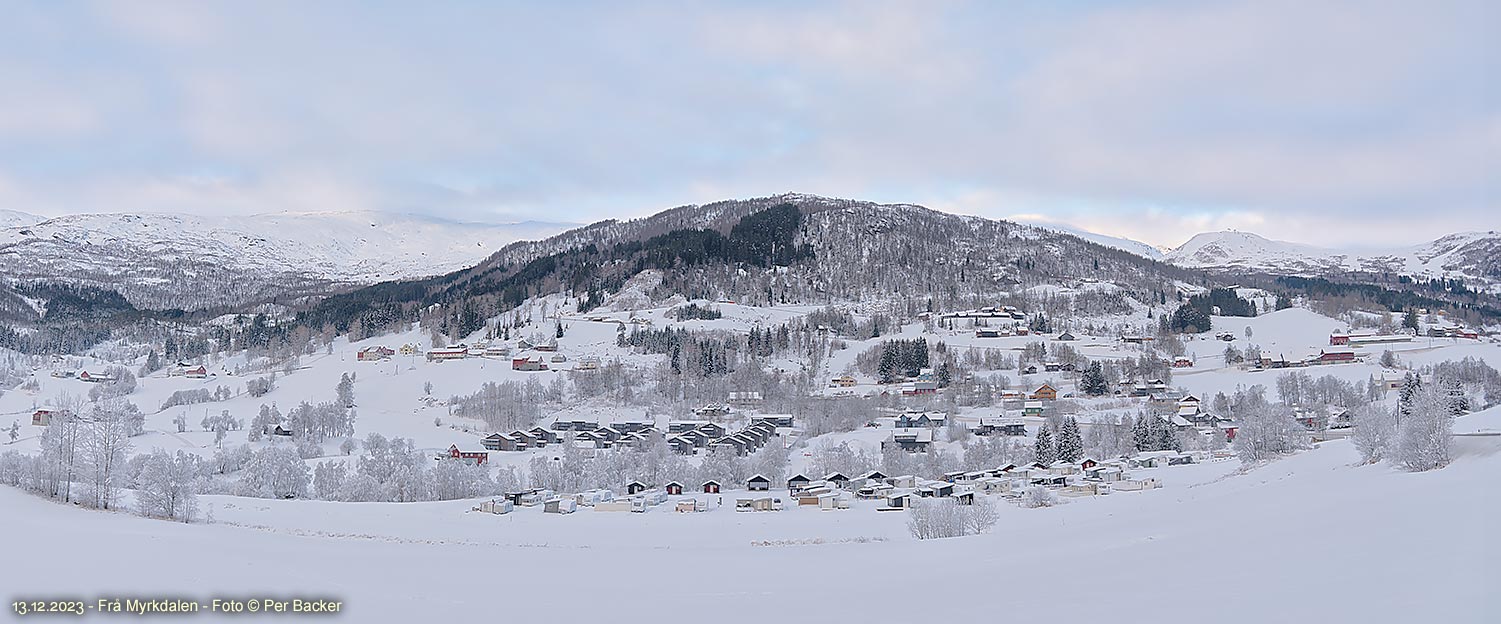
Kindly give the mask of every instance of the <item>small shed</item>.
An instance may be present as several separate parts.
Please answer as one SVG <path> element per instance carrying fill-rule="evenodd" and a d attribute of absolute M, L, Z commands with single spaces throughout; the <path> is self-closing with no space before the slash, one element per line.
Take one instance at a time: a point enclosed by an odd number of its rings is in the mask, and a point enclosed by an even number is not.
<path fill-rule="evenodd" d="M 770 486 L 770 480 L 763 476 L 758 474 L 751 477 L 747 480 L 747 489 L 750 491 L 768 491 Z"/>
<path fill-rule="evenodd" d="M 790 491 L 797 491 L 807 486 L 811 480 L 807 477 L 801 474 L 797 474 L 789 478 L 787 482 L 787 486 Z"/>
<path fill-rule="evenodd" d="M 721 486 L 720 482 L 713 480 L 708 480 L 703 483 L 701 488 L 704 493 L 713 494 L 718 494 L 721 490 Z"/>
<path fill-rule="evenodd" d="M 630 482 L 626 487 L 626 491 L 628 495 L 635 495 L 643 492 L 648 489 L 649 486 L 639 480 Z"/>
<path fill-rule="evenodd" d="M 667 494 L 675 496 L 678 495 L 682 495 L 683 491 L 683 485 L 680 483 L 675 481 L 671 481 L 664 486 Z"/>

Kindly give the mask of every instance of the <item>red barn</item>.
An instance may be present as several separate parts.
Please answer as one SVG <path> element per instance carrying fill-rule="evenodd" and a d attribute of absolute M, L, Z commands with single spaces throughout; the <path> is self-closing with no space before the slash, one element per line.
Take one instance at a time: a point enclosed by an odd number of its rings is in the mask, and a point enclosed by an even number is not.
<path fill-rule="evenodd" d="M 448 457 L 477 465 L 482 465 L 486 463 L 488 459 L 488 453 L 483 451 L 462 451 L 455 445 L 451 445 Z"/>
<path fill-rule="evenodd" d="M 1330 335 L 1329 339 L 1329 343 L 1331 346 L 1336 345 L 1348 345 L 1351 337 L 1345 333 L 1336 332 Z"/>
<path fill-rule="evenodd" d="M 710 480 L 703 483 L 702 488 L 704 493 L 715 494 L 720 493 L 721 485 L 718 481 Z"/>
<path fill-rule="evenodd" d="M 1354 351 L 1348 350 L 1327 350 L 1322 352 L 1315 361 L 1320 364 L 1331 363 L 1353 362 L 1355 359 L 1355 355 Z"/>

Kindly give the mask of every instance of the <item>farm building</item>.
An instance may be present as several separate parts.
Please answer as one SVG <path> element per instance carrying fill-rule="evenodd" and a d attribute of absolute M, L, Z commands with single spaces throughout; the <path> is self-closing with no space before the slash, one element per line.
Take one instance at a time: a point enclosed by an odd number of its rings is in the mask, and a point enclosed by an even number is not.
<path fill-rule="evenodd" d="M 486 463 L 488 459 L 488 452 L 481 450 L 462 450 L 456 445 L 451 445 L 447 455 L 451 459 L 459 460 L 469 464 L 482 465 Z"/>
<path fill-rule="evenodd" d="M 541 371 L 548 370 L 548 365 L 541 356 L 520 356 L 512 359 L 512 369 L 519 371 Z"/>
<path fill-rule="evenodd" d="M 396 352 L 383 346 L 371 346 L 362 349 L 356 353 L 356 357 L 357 361 L 379 361 L 391 357 Z"/>
<path fill-rule="evenodd" d="M 856 386 L 856 382 L 855 378 L 847 374 L 833 378 L 830 383 L 830 387 L 847 388 Z"/>
<path fill-rule="evenodd" d="M 71 413 L 67 410 L 43 409 L 38 409 L 32 415 L 32 425 L 39 426 L 49 426 L 54 418 L 62 417 Z"/>
<path fill-rule="evenodd" d="M 460 345 L 448 347 L 435 348 L 427 352 L 426 356 L 429 361 L 442 361 L 456 359 L 462 359 L 468 356 L 468 346 Z"/>

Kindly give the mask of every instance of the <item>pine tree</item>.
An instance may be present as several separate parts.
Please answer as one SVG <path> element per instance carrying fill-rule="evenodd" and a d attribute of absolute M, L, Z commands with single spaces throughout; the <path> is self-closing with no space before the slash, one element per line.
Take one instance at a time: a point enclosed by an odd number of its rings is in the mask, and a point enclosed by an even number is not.
<path fill-rule="evenodd" d="M 1083 443 L 1079 425 L 1076 419 L 1071 416 L 1065 419 L 1058 432 L 1057 449 L 1057 456 L 1061 461 L 1072 463 L 1082 458 L 1083 450 Z"/>
<path fill-rule="evenodd" d="M 1419 317 L 1415 309 L 1409 308 L 1406 312 L 1403 319 L 1402 324 L 1403 327 L 1411 330 L 1416 333 L 1419 329 Z"/>
<path fill-rule="evenodd" d="M 1035 461 L 1046 465 L 1050 465 L 1058 460 L 1058 451 L 1054 444 L 1052 430 L 1049 425 L 1045 424 L 1039 428 L 1034 447 L 1034 453 Z"/>
<path fill-rule="evenodd" d="M 353 407 L 355 403 L 353 385 L 353 380 L 347 372 L 341 376 L 341 380 L 336 387 L 336 393 L 339 404 L 345 407 Z"/>
<path fill-rule="evenodd" d="M 1079 384 L 1081 391 L 1090 396 L 1101 396 L 1107 394 L 1109 390 L 1107 381 L 1105 378 L 1101 362 L 1096 361 L 1091 363 L 1082 376 Z"/>
<path fill-rule="evenodd" d="M 1132 426 L 1134 446 L 1138 452 L 1144 452 L 1153 450 L 1153 437 L 1148 421 L 1149 416 L 1138 415 Z"/>

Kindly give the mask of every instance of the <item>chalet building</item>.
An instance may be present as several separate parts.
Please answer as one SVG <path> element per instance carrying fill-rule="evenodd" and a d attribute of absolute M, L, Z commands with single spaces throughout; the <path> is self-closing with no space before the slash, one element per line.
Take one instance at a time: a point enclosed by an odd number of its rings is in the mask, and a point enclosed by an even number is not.
<path fill-rule="evenodd" d="M 671 481 L 664 486 L 666 493 L 673 496 L 682 495 L 683 491 L 683 485 L 675 481 Z"/>
<path fill-rule="evenodd" d="M 931 447 L 933 443 L 932 431 L 927 429 L 905 429 L 894 432 L 892 436 L 882 442 L 882 450 L 889 448 L 896 448 L 911 453 L 927 452 Z"/>
<path fill-rule="evenodd" d="M 525 450 L 526 448 L 525 443 L 518 442 L 518 440 L 512 436 L 500 433 L 493 433 L 481 440 L 482 447 L 491 451 L 502 451 L 509 452 Z"/>
<path fill-rule="evenodd" d="M 983 418 L 978 425 L 971 430 L 976 435 L 984 437 L 995 435 L 1014 437 L 1026 436 L 1027 432 L 1024 423 L 1017 419 L 1005 419 L 987 422 Z"/>
<path fill-rule="evenodd" d="M 748 407 L 759 406 L 763 400 L 762 393 L 758 391 L 732 391 L 728 393 L 727 401 L 731 406 Z"/>
<path fill-rule="evenodd" d="M 857 379 L 847 374 L 832 379 L 830 383 L 830 387 L 845 388 L 855 387 Z"/>
<path fill-rule="evenodd" d="M 68 416 L 72 413 L 67 410 L 45 409 L 37 409 L 32 415 L 31 424 L 37 426 L 49 426 L 54 419 Z"/>
<path fill-rule="evenodd" d="M 841 473 L 835 472 L 825 476 L 822 480 L 840 489 L 846 489 L 850 483 L 850 479 Z"/>
<path fill-rule="evenodd" d="M 519 356 L 512 359 L 512 370 L 532 372 L 548 370 L 548 365 L 541 356 Z"/>
<path fill-rule="evenodd" d="M 938 413 L 930 414 L 923 412 L 917 413 L 905 413 L 899 416 L 895 420 L 895 427 L 900 429 L 919 428 L 936 428 L 946 425 L 946 415 Z"/>
<path fill-rule="evenodd" d="M 1029 400 L 1024 403 L 1023 410 L 1023 415 L 1029 417 L 1039 417 L 1043 415 L 1044 408 L 1043 403 L 1039 400 Z"/>
<path fill-rule="evenodd" d="M 791 477 L 787 480 L 787 487 L 790 491 L 795 492 L 799 491 L 808 485 L 811 480 L 807 477 L 801 474 L 798 474 Z"/>
<path fill-rule="evenodd" d="M 630 421 L 618 421 L 610 423 L 610 427 L 622 434 L 638 432 L 643 432 L 654 428 L 655 424 L 652 420 L 632 420 Z"/>
<path fill-rule="evenodd" d="M 85 371 L 80 372 L 77 378 L 82 381 L 93 383 L 103 383 L 115 381 L 113 377 L 103 373 L 91 373 L 85 370 Z"/>
<path fill-rule="evenodd" d="M 694 410 L 695 415 L 704 418 L 710 419 L 727 417 L 731 412 L 729 405 L 719 404 L 709 404 Z"/>
<path fill-rule="evenodd" d="M 673 452 L 680 455 L 690 456 L 695 454 L 696 448 L 692 440 L 685 439 L 683 436 L 671 435 L 666 440 L 666 442 Z"/>
<path fill-rule="evenodd" d="M 707 480 L 701 486 L 702 492 L 708 494 L 719 494 L 721 491 L 721 483 L 715 480 Z"/>
<path fill-rule="evenodd" d="M 1045 383 L 1030 394 L 1030 398 L 1034 400 L 1041 400 L 1046 401 L 1057 400 L 1058 391 L 1049 384 Z"/>
<path fill-rule="evenodd" d="M 475 465 L 484 465 L 488 459 L 488 453 L 482 450 L 462 450 L 456 445 L 451 445 L 448 451 L 448 458 Z"/>
<path fill-rule="evenodd" d="M 1194 366 L 1194 361 L 1186 356 L 1176 356 L 1172 362 L 1171 366 L 1174 368 L 1188 368 Z"/>
<path fill-rule="evenodd" d="M 1335 346 L 1350 345 L 1350 335 L 1343 332 L 1334 332 L 1329 337 L 1329 345 Z"/>
<path fill-rule="evenodd" d="M 639 494 L 647 490 L 648 486 L 644 483 L 640 481 L 633 481 L 626 485 L 626 491 L 628 495 L 634 495 Z"/>
<path fill-rule="evenodd" d="M 747 481 L 747 490 L 752 491 L 768 491 L 770 486 L 770 480 L 763 476 L 758 474 L 751 477 Z"/>
<path fill-rule="evenodd" d="M 1022 369 L 1022 374 L 1027 375 L 1035 374 L 1038 372 L 1038 368 L 1034 365 L 1029 365 Z"/>
<path fill-rule="evenodd" d="M 1060 333 L 1056 340 L 1063 341 L 1076 341 L 1077 337 L 1070 332 L 1066 331 Z"/>
<path fill-rule="evenodd" d="M 426 356 L 429 361 L 441 361 L 466 358 L 468 355 L 468 349 L 466 345 L 460 345 L 447 347 L 437 348 L 428 351 Z"/>
<path fill-rule="evenodd" d="M 999 338 L 1004 336 L 999 329 L 981 328 L 982 329 L 976 329 L 975 334 L 975 338 Z"/>
<path fill-rule="evenodd" d="M 1062 369 L 1062 364 L 1058 362 L 1045 362 L 1043 367 L 1044 372 L 1060 372 Z"/>
<path fill-rule="evenodd" d="M 763 423 L 767 423 L 774 427 L 794 427 L 794 416 L 790 415 L 762 415 L 753 417 L 751 422 L 753 426 Z"/>
<path fill-rule="evenodd" d="M 287 437 L 292 437 L 293 433 L 291 430 L 287 429 L 281 425 L 276 425 L 269 434 L 274 436 Z"/>
<path fill-rule="evenodd" d="M 357 361 L 378 361 L 383 360 L 395 355 L 396 352 L 383 346 L 369 346 L 357 352 L 356 357 Z"/>

